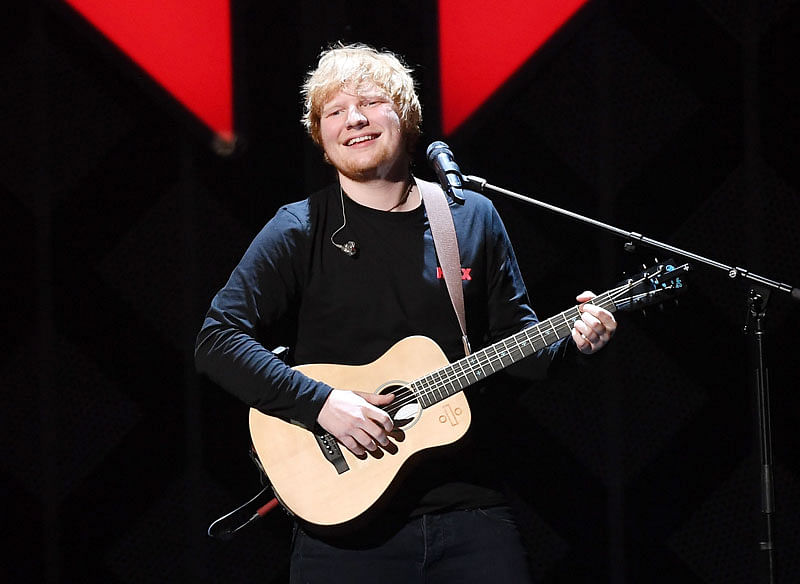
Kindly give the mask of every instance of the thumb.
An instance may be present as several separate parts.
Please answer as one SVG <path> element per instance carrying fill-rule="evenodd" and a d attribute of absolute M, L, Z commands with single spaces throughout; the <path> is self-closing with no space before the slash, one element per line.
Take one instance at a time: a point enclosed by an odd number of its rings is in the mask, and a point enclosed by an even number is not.
<path fill-rule="evenodd" d="M 391 402 L 394 398 L 394 394 L 379 394 L 362 392 L 358 392 L 367 402 L 373 405 L 378 406 L 382 406 L 387 404 Z"/>
<path fill-rule="evenodd" d="M 576 297 L 576 300 L 580 303 L 588 302 L 592 300 L 597 295 L 590 291 L 584 291 Z"/>

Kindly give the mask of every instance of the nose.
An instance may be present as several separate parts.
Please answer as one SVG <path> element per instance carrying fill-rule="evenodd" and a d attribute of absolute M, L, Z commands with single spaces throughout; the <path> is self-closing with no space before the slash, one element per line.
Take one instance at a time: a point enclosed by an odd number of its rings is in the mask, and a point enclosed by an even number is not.
<path fill-rule="evenodd" d="M 347 115 L 347 128 L 356 127 L 360 127 L 368 124 L 368 120 L 366 117 L 356 105 L 352 105 L 348 108 Z"/>

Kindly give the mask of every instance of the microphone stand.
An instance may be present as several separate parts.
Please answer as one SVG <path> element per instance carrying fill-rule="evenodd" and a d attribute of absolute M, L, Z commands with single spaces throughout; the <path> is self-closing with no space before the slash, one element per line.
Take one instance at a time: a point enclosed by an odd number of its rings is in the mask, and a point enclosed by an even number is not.
<path fill-rule="evenodd" d="M 637 232 L 627 231 L 587 217 L 490 184 L 484 178 L 463 174 L 463 186 L 482 193 L 489 191 L 528 203 L 605 230 L 626 240 L 624 247 L 626 251 L 634 251 L 637 245 L 644 245 L 692 260 L 723 271 L 733 280 L 743 278 L 752 282 L 747 302 L 748 316 L 744 332 L 751 340 L 750 346 L 755 366 L 753 381 L 757 405 L 759 450 L 760 454 L 760 497 L 762 520 L 762 531 L 759 549 L 766 571 L 765 577 L 770 584 L 775 584 L 775 548 L 772 535 L 774 512 L 773 463 L 769 397 L 768 374 L 765 349 L 766 333 L 764 325 L 767 304 L 771 290 L 788 293 L 794 301 L 800 301 L 800 289 L 759 275 L 741 267 L 730 266 L 685 250 L 651 239 Z"/>

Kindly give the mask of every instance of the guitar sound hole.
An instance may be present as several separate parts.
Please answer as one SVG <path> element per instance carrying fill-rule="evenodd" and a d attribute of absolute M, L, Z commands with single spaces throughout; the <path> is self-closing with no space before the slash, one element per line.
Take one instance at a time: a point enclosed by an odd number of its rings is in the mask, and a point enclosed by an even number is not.
<path fill-rule="evenodd" d="M 395 397 L 393 401 L 385 408 L 394 421 L 396 429 L 401 429 L 413 423 L 419 416 L 422 409 L 414 393 L 408 386 L 395 384 L 384 387 L 377 393 L 384 394 L 392 393 Z"/>

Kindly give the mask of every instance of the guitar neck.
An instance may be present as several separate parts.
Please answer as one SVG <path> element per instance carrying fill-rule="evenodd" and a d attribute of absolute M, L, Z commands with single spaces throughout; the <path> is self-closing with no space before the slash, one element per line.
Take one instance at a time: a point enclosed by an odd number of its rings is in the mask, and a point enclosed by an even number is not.
<path fill-rule="evenodd" d="M 570 335 L 574 324 L 581 316 L 580 306 L 576 306 L 482 349 L 431 373 L 411 383 L 411 387 L 416 393 L 422 407 L 427 408 L 509 366 Z M 617 309 L 611 297 L 611 292 L 607 292 L 592 299 L 591 303 L 612 312 Z"/>

